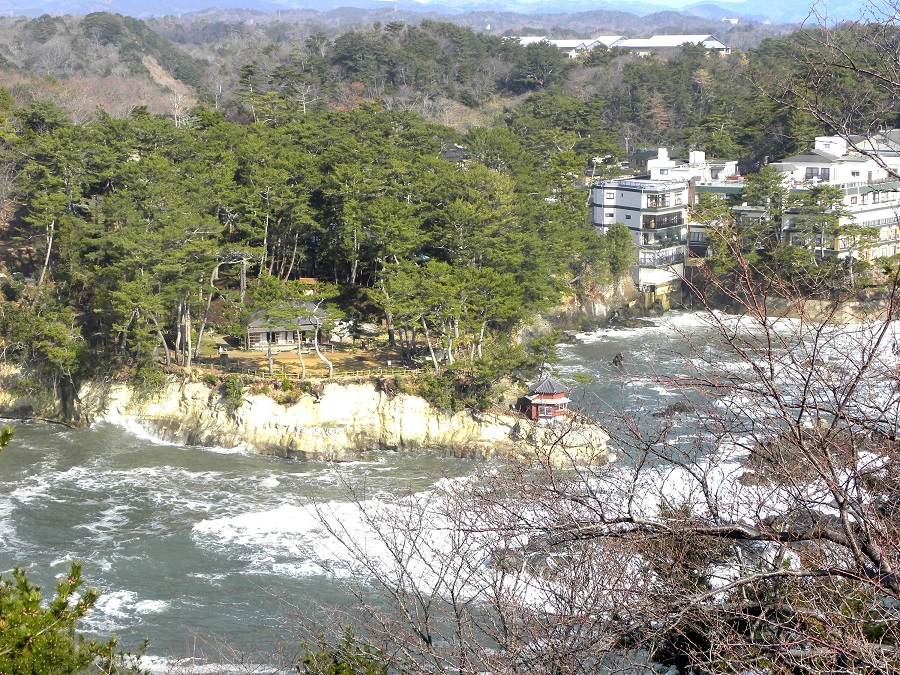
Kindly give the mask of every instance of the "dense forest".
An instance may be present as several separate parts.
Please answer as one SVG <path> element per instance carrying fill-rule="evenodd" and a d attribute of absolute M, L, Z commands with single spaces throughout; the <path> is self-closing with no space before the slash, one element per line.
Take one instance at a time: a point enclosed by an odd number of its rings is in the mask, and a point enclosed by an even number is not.
<path fill-rule="evenodd" d="M 250 309 L 287 303 L 303 294 L 299 279 L 318 278 L 347 315 L 388 323 L 392 345 L 411 357 L 420 331 L 469 364 L 485 356 L 485 345 L 564 296 L 611 279 L 628 267 L 628 237 L 597 237 L 587 223 L 585 177 L 615 173 L 628 148 L 662 145 L 740 160 L 746 169 L 802 148 L 825 127 L 765 92 L 758 71 L 795 73 L 816 44 L 807 37 L 766 40 L 758 48 L 721 57 L 692 45 L 649 59 L 600 47 L 583 59 L 571 60 L 546 43 L 525 45 L 447 23 L 377 24 L 341 33 L 247 45 L 238 30 L 212 28 L 194 42 L 219 45 L 220 60 L 198 58 L 138 20 L 99 12 L 82 18 L 61 17 L 15 20 L 0 55 L 0 196 L 3 200 L 6 273 L 0 328 L 3 358 L 41 363 L 56 380 L 70 383 L 97 366 L 151 370 L 160 358 L 189 363 L 215 298 L 231 309 L 224 329 L 239 333 Z"/>
<path fill-rule="evenodd" d="M 816 135 L 896 126 L 898 32 L 893 26 L 853 25 L 768 39 L 724 57 L 692 45 L 647 58 L 602 48 L 573 61 L 546 44 L 527 45 L 440 21 L 377 23 L 341 31 L 268 22 L 263 31 L 246 24 L 154 22 L 97 12 L 81 18 L 2 19 L 0 48 L 0 362 L 27 365 L 32 371 L 11 384 L 29 394 L 54 386 L 70 402 L 86 377 L 126 377 L 149 392 L 169 372 L 193 363 L 206 330 L 241 336 L 255 310 L 264 309 L 275 326 L 311 298 L 351 319 L 383 325 L 385 342 L 407 363 L 438 347 L 484 390 L 495 378 L 544 363 L 546 344 L 513 345 L 512 334 L 536 314 L 579 292 L 590 294 L 619 280 L 634 258 L 631 236 L 622 224 L 597 237 L 587 218 L 589 179 L 619 174 L 630 149 L 661 146 L 738 160 L 750 177 L 746 199 L 775 211 L 778 182 L 765 160 L 805 149 Z M 558 469 L 548 456 L 488 470 L 470 480 L 444 480 L 454 555 L 431 546 L 421 527 L 436 513 L 403 494 L 404 511 L 378 533 L 398 574 L 362 566 L 385 593 L 315 627 L 343 629 L 347 616 L 395 651 L 371 651 L 346 635 L 341 654 L 322 647 L 302 658 L 299 672 L 343 672 L 348 653 L 354 672 L 388 672 L 377 660 L 393 658 L 399 672 L 592 672 L 612 654 L 641 652 L 684 673 L 753 667 L 776 672 L 896 672 L 898 574 L 896 388 L 896 344 L 890 345 L 900 283 L 895 267 L 881 322 L 852 329 L 806 311 L 807 289 L 781 285 L 800 318 L 785 331 L 757 300 L 776 276 L 752 259 L 770 232 L 722 229 L 732 259 L 703 266 L 712 289 L 733 302 L 759 331 L 749 336 L 725 314 L 710 313 L 713 331 L 692 342 L 675 375 L 656 375 L 677 398 L 652 415 L 643 404 L 610 421 L 621 462 Z M 7 672 L 138 672 L 140 667 L 112 641 L 80 641 L 74 627 L 97 600 L 74 564 L 47 603 L 18 569 L 0 587 L 6 630 L 0 632 L 0 662 Z M 408 584 L 410 571 L 440 562 L 440 584 L 424 595 Z M 335 529 L 354 564 L 374 558 L 344 527 Z M 545 602 L 521 576 L 530 565 L 549 591 Z M 803 206 L 810 217 L 830 208 L 821 191 Z M 478 605 L 469 593 L 473 578 L 495 606 Z M 491 402 L 477 392 L 463 404 L 486 408 Z M 438 376 L 418 378 L 440 398 Z M 749 451 L 745 465 L 735 464 L 735 447 Z M 370 519 L 369 493 L 355 504 Z M 636 502 L 645 495 L 656 499 L 656 512 Z M 401 667 L 420 658 L 426 669 Z M 721 353 L 741 357 L 717 365 Z"/>

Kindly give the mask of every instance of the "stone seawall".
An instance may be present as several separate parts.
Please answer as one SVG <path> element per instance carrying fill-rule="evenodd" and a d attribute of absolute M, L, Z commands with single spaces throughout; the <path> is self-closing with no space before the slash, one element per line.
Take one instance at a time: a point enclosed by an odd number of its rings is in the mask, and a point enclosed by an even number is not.
<path fill-rule="evenodd" d="M 463 456 L 507 455 L 539 451 L 572 453 L 587 459 L 604 455 L 607 437 L 599 427 L 587 427 L 574 434 L 569 428 L 562 443 L 553 431 L 539 428 L 513 414 L 467 412 L 447 413 L 435 409 L 422 398 L 402 394 L 390 395 L 369 384 L 326 383 L 320 396 L 304 394 L 292 405 L 284 406 L 264 395 L 248 395 L 238 409 L 231 408 L 218 391 L 200 382 L 168 376 L 160 388 L 149 395 L 138 393 L 126 383 L 88 382 L 78 390 L 78 424 L 104 421 L 136 423 L 168 441 L 184 444 L 229 447 L 244 444 L 261 453 L 296 459 L 352 460 L 376 450 L 397 451 L 427 449 Z M 50 391 L 29 393 L 20 383 L 27 379 L 18 370 L 0 370 L 0 416 L 31 417 L 64 421 L 61 404 Z"/>

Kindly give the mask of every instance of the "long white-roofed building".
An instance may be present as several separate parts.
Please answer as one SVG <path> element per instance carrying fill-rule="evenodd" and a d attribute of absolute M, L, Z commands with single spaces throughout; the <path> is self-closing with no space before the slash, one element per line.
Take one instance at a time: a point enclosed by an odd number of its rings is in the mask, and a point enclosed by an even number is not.
<path fill-rule="evenodd" d="M 681 35 L 657 35 L 646 38 L 623 39 L 613 43 L 612 47 L 630 50 L 641 55 L 648 55 L 679 48 L 685 45 L 698 45 L 725 55 L 730 54 L 731 49 L 712 35 L 689 34 Z"/>
<path fill-rule="evenodd" d="M 542 36 L 534 36 L 510 38 L 517 40 L 524 46 L 542 42 L 556 47 L 572 58 L 585 54 L 596 47 L 603 46 L 610 49 L 615 48 L 625 49 L 645 56 L 677 49 L 685 45 L 698 45 L 724 55 L 730 53 L 731 49 L 712 35 L 691 34 L 681 35 L 658 35 L 647 38 L 628 38 L 618 35 L 603 35 L 586 39 L 555 39 Z"/>

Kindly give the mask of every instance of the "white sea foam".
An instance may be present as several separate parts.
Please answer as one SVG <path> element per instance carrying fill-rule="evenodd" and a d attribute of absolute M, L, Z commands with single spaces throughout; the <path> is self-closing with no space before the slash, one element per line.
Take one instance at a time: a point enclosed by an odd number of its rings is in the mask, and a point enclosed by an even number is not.
<path fill-rule="evenodd" d="M 347 555 L 347 550 L 341 541 L 361 546 L 358 551 L 365 560 L 391 560 L 390 552 L 373 527 L 392 506 L 378 500 L 368 500 L 358 506 L 349 502 L 333 501 L 316 506 L 284 504 L 274 509 L 242 513 L 238 515 L 201 521 L 193 527 L 194 538 L 198 543 L 242 549 L 252 557 L 251 567 L 261 573 L 287 573 L 293 576 L 320 575 L 324 572 L 333 577 L 365 574 L 364 566 Z"/>
<path fill-rule="evenodd" d="M 141 600 L 134 604 L 134 609 L 137 614 L 156 614 L 165 612 L 169 608 L 169 604 L 164 601 L 158 600 Z"/>
<path fill-rule="evenodd" d="M 98 423 L 107 423 L 122 429 L 138 439 L 157 445 L 176 447 L 190 447 L 217 454 L 252 454 L 252 447 L 245 443 L 239 443 L 232 447 L 216 446 L 193 446 L 169 441 L 161 437 L 159 433 L 135 416 L 125 416 L 115 412 L 110 412 L 100 419 Z"/>
<path fill-rule="evenodd" d="M 86 616 L 85 624 L 92 631 L 107 633 L 114 631 L 119 631 L 131 626 L 139 624 L 142 616 L 165 613 L 169 608 L 169 603 L 156 599 L 139 599 L 135 592 L 128 590 L 114 590 L 101 593 L 94 610 Z"/>
<path fill-rule="evenodd" d="M 30 478 L 27 483 L 18 487 L 10 493 L 10 497 L 16 501 L 24 504 L 28 504 L 34 502 L 41 502 L 46 501 L 52 492 L 52 487 L 47 480 L 38 480 Z"/>
<path fill-rule="evenodd" d="M 144 424 L 137 417 L 122 415 L 117 412 L 111 411 L 97 421 L 100 423 L 107 423 L 113 425 L 122 429 L 139 439 L 156 445 L 173 446 L 177 446 L 178 444 L 167 441 L 162 438 L 155 432 Z"/>
<path fill-rule="evenodd" d="M 193 578 L 201 579 L 207 581 L 220 581 L 226 579 L 228 575 L 223 573 L 202 573 L 196 572 L 187 574 L 188 577 Z"/>
<path fill-rule="evenodd" d="M 302 578 L 327 575 L 327 569 L 311 560 L 307 560 L 299 563 L 276 563 L 272 565 L 272 571 L 283 576 Z"/>
<path fill-rule="evenodd" d="M 134 592 L 125 590 L 103 593 L 97 603 L 96 607 L 103 613 L 110 617 L 121 618 L 127 617 L 132 613 L 129 610 L 135 606 L 137 597 Z"/>
<path fill-rule="evenodd" d="M 202 658 L 174 658 L 150 655 L 143 655 L 139 662 L 139 666 L 155 675 L 221 675 L 227 673 L 256 673 L 272 675 L 285 675 L 296 672 L 294 668 L 282 669 L 262 663 L 245 663 L 235 664 L 210 662 Z"/>
<path fill-rule="evenodd" d="M 231 455 L 242 455 L 255 454 L 252 448 L 249 444 L 243 442 L 231 447 L 217 446 L 185 446 L 199 449 L 199 450 L 216 454 Z"/>
<path fill-rule="evenodd" d="M 712 327 L 714 323 L 714 317 L 706 312 L 673 311 L 666 314 L 661 318 L 652 320 L 652 325 L 646 325 L 639 328 L 628 328 L 613 326 L 576 334 L 576 338 L 585 344 L 590 344 L 611 341 L 620 341 L 649 335 L 678 337 L 678 333 L 683 332 L 688 333 Z"/>
<path fill-rule="evenodd" d="M 92 523 L 75 525 L 77 528 L 86 530 L 97 536 L 100 541 L 108 540 L 112 539 L 123 526 L 128 523 L 129 519 L 126 514 L 130 509 L 129 505 L 119 504 L 105 509 L 101 514 L 101 518 Z"/>
<path fill-rule="evenodd" d="M 11 518 L 14 508 L 11 502 L 6 499 L 0 502 L 0 543 L 5 547 L 9 547 L 15 535 L 15 528 Z"/>

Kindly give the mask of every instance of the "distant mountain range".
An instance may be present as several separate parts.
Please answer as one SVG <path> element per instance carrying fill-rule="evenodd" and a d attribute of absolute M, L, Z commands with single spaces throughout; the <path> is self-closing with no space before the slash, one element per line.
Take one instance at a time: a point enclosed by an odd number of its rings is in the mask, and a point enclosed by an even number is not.
<path fill-rule="evenodd" d="M 226 9 L 238 8 L 268 13 L 280 10 L 308 9 L 325 12 L 340 7 L 354 7 L 368 9 L 389 7 L 401 10 L 445 14 L 457 14 L 465 12 L 513 12 L 523 14 L 547 14 L 601 11 L 622 12 L 643 16 L 660 12 L 677 12 L 685 15 L 718 21 L 727 18 L 749 19 L 777 23 L 799 23 L 809 19 L 812 0 L 783 0 L 777 3 L 761 3 L 757 0 L 707 2 L 690 4 L 690 0 L 660 0 L 659 4 L 639 2 L 627 4 L 603 1 L 581 0 L 441 0 L 417 2 L 413 0 L 0 0 L 0 14 L 35 16 L 43 14 L 85 14 L 98 11 L 108 11 L 136 17 L 185 14 L 215 7 Z M 865 0 L 820 0 L 817 5 L 826 9 L 829 20 L 841 20 L 859 18 Z"/>

